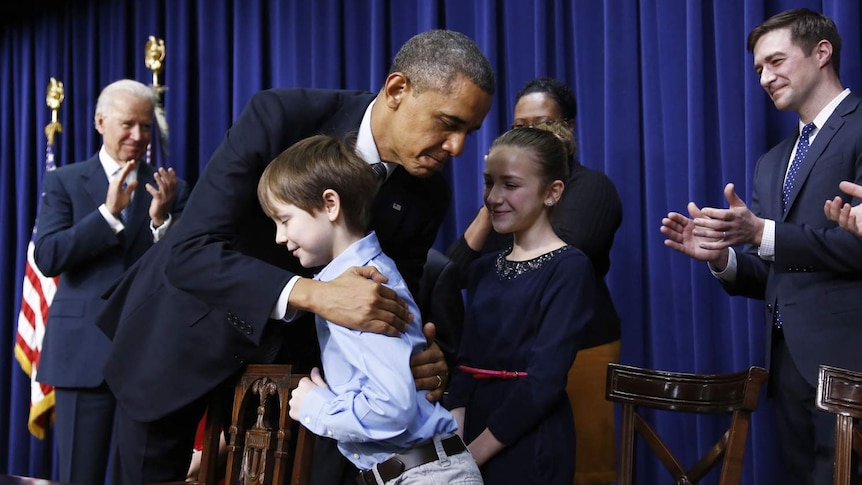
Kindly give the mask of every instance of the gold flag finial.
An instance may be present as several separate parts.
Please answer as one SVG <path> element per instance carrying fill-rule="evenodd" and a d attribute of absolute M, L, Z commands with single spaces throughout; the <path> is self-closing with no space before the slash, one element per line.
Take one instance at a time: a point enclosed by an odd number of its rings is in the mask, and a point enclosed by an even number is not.
<path fill-rule="evenodd" d="M 164 66 L 164 61 L 166 52 L 164 40 L 151 35 L 150 35 L 145 46 L 145 64 L 153 73 L 153 86 L 159 86 L 159 81 L 158 76 Z"/>
<path fill-rule="evenodd" d="M 53 77 L 51 77 L 47 87 L 46 98 L 46 104 L 51 110 L 51 122 L 45 128 L 45 132 L 49 145 L 53 145 L 55 134 L 62 132 L 62 126 L 58 120 L 58 112 L 61 105 L 64 100 L 64 86 L 62 82 L 57 80 Z"/>
<path fill-rule="evenodd" d="M 153 72 L 153 80 L 152 87 L 156 96 L 156 104 L 154 108 L 154 114 L 160 137 L 160 143 L 163 155 L 167 157 L 168 153 L 169 135 L 164 103 L 164 96 L 167 86 L 161 86 L 159 82 L 159 74 L 164 69 L 165 63 L 166 49 L 164 40 L 160 38 L 150 35 L 145 45 L 145 65 Z M 151 159 L 150 147 L 148 144 L 147 153 L 147 162 L 150 163 Z"/>

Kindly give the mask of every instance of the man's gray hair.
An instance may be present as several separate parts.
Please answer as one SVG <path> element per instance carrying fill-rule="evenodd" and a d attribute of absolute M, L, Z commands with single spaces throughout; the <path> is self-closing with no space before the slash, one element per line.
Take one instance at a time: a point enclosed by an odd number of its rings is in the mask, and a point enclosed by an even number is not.
<path fill-rule="evenodd" d="M 157 100 L 155 91 L 151 88 L 140 82 L 129 79 L 123 79 L 114 82 L 106 86 L 101 92 L 98 98 L 94 115 L 94 123 L 99 113 L 106 117 L 110 115 L 113 109 L 113 103 L 117 95 L 121 93 L 130 95 L 139 99 L 149 101 L 151 106 L 155 107 Z"/>
<path fill-rule="evenodd" d="M 448 93 L 453 82 L 460 76 L 465 77 L 487 94 L 493 95 L 495 90 L 495 81 L 494 72 L 488 60 L 471 39 L 462 33 L 449 30 L 430 30 L 414 36 L 405 43 L 395 56 L 390 73 L 401 72 L 409 79 L 418 94 L 427 89 L 433 89 L 440 92 Z"/>

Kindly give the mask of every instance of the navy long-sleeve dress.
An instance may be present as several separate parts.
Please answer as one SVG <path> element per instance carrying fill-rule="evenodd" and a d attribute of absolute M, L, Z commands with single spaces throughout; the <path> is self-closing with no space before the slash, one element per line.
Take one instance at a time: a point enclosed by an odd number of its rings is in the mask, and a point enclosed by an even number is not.
<path fill-rule="evenodd" d="M 575 431 L 570 405 L 566 393 L 567 373 L 581 344 L 582 332 L 595 310 L 595 279 L 592 265 L 583 252 L 571 246 L 566 246 L 531 260 L 520 262 L 507 261 L 505 257 L 510 250 L 483 256 L 473 264 L 468 289 L 468 305 L 464 330 L 457 364 L 492 370 L 526 371 L 529 376 L 515 379 L 475 379 L 471 375 L 454 368 L 446 401 L 448 408 L 466 407 L 464 437 L 469 444 L 487 427 L 507 447 L 481 468 L 485 484 L 535 483 L 540 484 L 570 484 L 574 473 Z"/>

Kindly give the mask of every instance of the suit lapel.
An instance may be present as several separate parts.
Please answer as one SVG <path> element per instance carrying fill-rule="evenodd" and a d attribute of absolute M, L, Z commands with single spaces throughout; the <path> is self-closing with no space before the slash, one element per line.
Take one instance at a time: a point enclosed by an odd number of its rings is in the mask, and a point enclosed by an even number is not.
<path fill-rule="evenodd" d="M 855 110 L 861 100 L 851 93 L 847 98 L 843 100 L 828 119 L 822 128 L 818 132 L 805 157 L 801 163 L 797 172 L 793 189 L 789 195 L 787 203 L 787 209 L 782 217 L 782 221 L 789 212 L 806 182 L 813 168 L 838 131 L 845 123 L 844 117 L 851 112 Z M 789 160 L 789 154 L 784 158 Z"/>
<path fill-rule="evenodd" d="M 410 176 L 401 166 L 397 166 L 393 172 L 381 186 L 375 199 L 375 217 L 380 216 L 390 221 L 396 221 L 402 218 L 409 208 L 402 189 L 410 185 Z"/>
<path fill-rule="evenodd" d="M 105 202 L 108 186 L 108 181 L 101 164 L 96 156 L 84 162 L 78 162 L 87 164 L 88 166 L 85 170 L 81 172 L 81 183 L 88 195 L 91 197 L 94 207 L 98 207 Z"/>

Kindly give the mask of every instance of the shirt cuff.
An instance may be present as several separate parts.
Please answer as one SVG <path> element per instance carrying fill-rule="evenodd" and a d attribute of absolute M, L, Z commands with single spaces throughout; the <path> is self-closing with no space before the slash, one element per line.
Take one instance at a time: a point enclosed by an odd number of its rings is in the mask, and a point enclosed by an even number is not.
<path fill-rule="evenodd" d="M 149 227 L 152 233 L 153 237 L 153 242 L 156 243 L 162 238 L 163 238 L 168 229 L 171 224 L 172 220 L 172 215 L 169 213 L 167 218 L 162 225 L 157 228 L 153 227 L 152 218 L 149 223 Z"/>
<path fill-rule="evenodd" d="M 761 239 L 761 244 L 758 249 L 757 253 L 760 258 L 767 261 L 775 261 L 775 221 L 767 219 L 763 221 L 765 222 L 763 232 Z"/>
<path fill-rule="evenodd" d="M 324 407 L 336 397 L 330 387 L 315 387 L 308 392 L 304 397 L 299 411 L 300 417 L 300 423 L 316 435 L 323 436 L 338 440 L 339 436 L 332 430 L 324 427 L 324 419 L 323 411 Z"/>
<path fill-rule="evenodd" d="M 124 226 L 122 222 L 109 211 L 104 203 L 97 207 L 99 211 L 112 230 L 114 234 L 117 234 L 123 230 Z"/>
<path fill-rule="evenodd" d="M 304 312 L 294 309 L 288 308 L 289 296 L 296 283 L 301 277 L 299 276 L 293 276 L 284 287 L 275 306 L 272 310 L 270 316 L 272 319 L 279 320 L 283 320 L 287 322 L 291 322 Z"/>
<path fill-rule="evenodd" d="M 715 271 L 712 265 L 708 262 L 708 266 L 713 276 L 726 283 L 732 283 L 735 281 L 737 272 L 737 260 L 734 248 L 728 248 L 729 251 L 727 265 L 723 271 Z"/>

